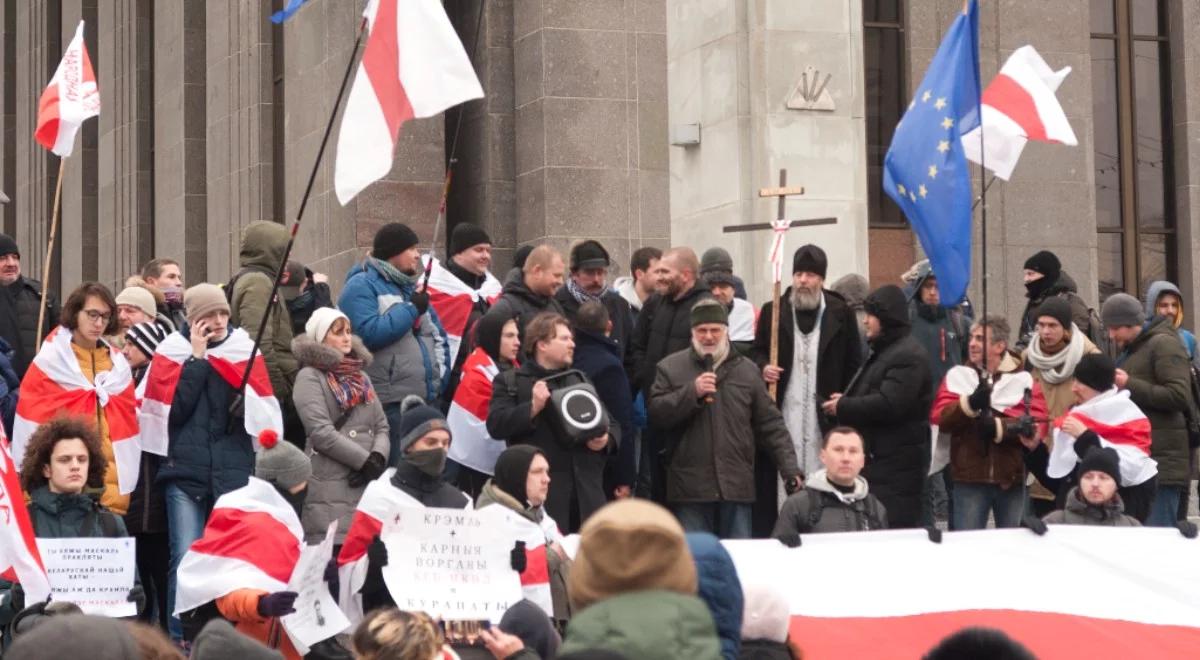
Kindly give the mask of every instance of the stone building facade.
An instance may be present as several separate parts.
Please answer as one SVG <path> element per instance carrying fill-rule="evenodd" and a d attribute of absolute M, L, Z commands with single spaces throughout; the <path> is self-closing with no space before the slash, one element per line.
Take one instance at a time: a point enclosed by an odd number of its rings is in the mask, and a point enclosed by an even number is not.
<path fill-rule="evenodd" d="M 520 244 L 594 237 L 608 245 L 621 275 L 633 250 L 642 245 L 726 246 L 757 302 L 768 296 L 767 232 L 723 233 L 726 226 L 764 222 L 776 216 L 776 201 L 757 197 L 784 169 L 805 194 L 786 201 L 788 218 L 837 217 L 836 225 L 792 230 L 786 252 L 809 240 L 824 246 L 831 256 L 830 277 L 860 271 L 877 284 L 894 280 L 920 255 L 911 233 L 879 189 L 880 166 L 893 126 L 962 0 L 446 0 L 444 4 L 479 72 L 487 97 L 439 117 L 405 124 L 392 172 L 343 207 L 332 192 L 333 142 L 317 172 L 295 254 L 339 283 L 384 221 L 406 221 L 430 244 L 444 245 L 446 226 L 433 236 L 450 151 L 455 159 L 448 222 L 474 221 L 492 234 L 500 271 Z M 13 201 L 0 207 L 0 229 L 18 238 L 27 274 L 40 276 L 59 162 L 31 141 L 38 99 L 77 23 L 83 19 L 104 105 L 100 119 L 87 122 L 63 171 L 61 239 L 52 263 L 52 285 L 66 289 L 88 278 L 116 284 L 154 255 L 181 260 L 187 281 L 225 281 L 236 267 L 239 231 L 257 219 L 294 220 L 360 25 L 361 1 L 313 0 L 281 27 L 267 20 L 284 0 L 0 0 L 0 187 Z M 1195 310 L 1200 280 L 1192 265 L 1200 203 L 1200 0 L 980 0 L 981 74 L 989 80 L 1013 49 L 1032 43 L 1053 67 L 1074 68 L 1058 94 L 1079 138 L 1079 147 L 1030 144 L 1012 179 L 988 189 L 989 305 L 1014 318 L 1023 306 L 1020 265 L 1031 252 L 1048 247 L 1058 253 L 1090 302 L 1115 289 L 1139 290 L 1150 277 L 1176 277 Z"/>

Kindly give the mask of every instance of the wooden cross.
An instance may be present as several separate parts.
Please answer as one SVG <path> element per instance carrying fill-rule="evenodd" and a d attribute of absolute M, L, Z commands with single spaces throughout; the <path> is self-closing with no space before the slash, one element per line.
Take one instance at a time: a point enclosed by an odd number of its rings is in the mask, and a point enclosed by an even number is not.
<path fill-rule="evenodd" d="M 769 359 L 770 366 L 778 366 L 778 344 L 780 307 L 784 236 L 789 229 L 796 227 L 814 226 L 836 224 L 837 219 L 831 217 L 811 219 L 787 220 L 785 211 L 786 197 L 794 195 L 802 195 L 806 192 L 803 186 L 787 186 L 787 169 L 780 169 L 779 186 L 772 188 L 761 188 L 758 192 L 759 198 L 778 197 L 778 207 L 777 220 L 767 223 L 727 226 L 723 228 L 724 233 L 731 233 L 764 230 L 771 230 L 773 234 L 771 248 L 769 255 L 772 265 L 773 275 L 773 297 Z M 777 393 L 777 383 L 771 383 L 768 387 L 771 397 L 775 400 Z"/>

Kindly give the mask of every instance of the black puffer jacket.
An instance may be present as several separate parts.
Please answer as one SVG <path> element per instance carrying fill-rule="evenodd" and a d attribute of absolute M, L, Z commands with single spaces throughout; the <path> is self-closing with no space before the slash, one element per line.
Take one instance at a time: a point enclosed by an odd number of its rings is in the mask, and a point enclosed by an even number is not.
<path fill-rule="evenodd" d="M 625 362 L 634 391 L 648 392 L 655 380 L 657 364 L 665 357 L 691 346 L 691 333 L 690 310 L 698 301 L 712 297 L 708 289 L 698 282 L 678 299 L 668 299 L 657 293 L 647 299 L 639 314 Z"/>
<path fill-rule="evenodd" d="M 538 314 L 544 312 L 552 312 L 563 314 L 563 310 L 556 299 L 552 296 L 548 297 L 539 295 L 528 288 L 525 283 L 524 275 L 519 273 L 514 278 L 507 281 L 503 288 L 502 293 L 493 306 L 508 318 L 516 319 L 520 339 L 524 343 L 524 333 L 526 324 Z"/>
<path fill-rule="evenodd" d="M 929 418 L 933 395 L 928 355 L 923 347 L 911 336 L 906 298 L 898 287 L 887 285 L 869 296 L 865 305 L 867 312 L 880 318 L 884 324 L 882 334 L 871 341 L 871 354 L 836 407 L 837 422 L 856 428 L 862 435 L 866 445 L 868 462 L 863 474 L 873 493 L 886 507 L 891 528 L 916 527 L 920 511 L 920 496 L 928 467 L 931 440 Z"/>
<path fill-rule="evenodd" d="M 0 337 L 7 341 L 14 352 L 13 365 L 19 378 L 23 378 L 28 367 L 37 353 L 37 326 L 42 288 L 41 282 L 22 276 L 9 286 L 0 286 Z M 47 297 L 47 309 L 43 326 L 43 334 L 47 332 L 58 324 L 60 317 L 60 310 L 57 298 L 52 292 Z"/>
<path fill-rule="evenodd" d="M 214 370 L 207 360 L 189 357 L 183 366 L 170 410 L 168 430 L 170 439 L 168 455 L 160 465 L 156 482 L 164 484 L 174 482 L 193 499 L 207 498 L 210 502 L 224 494 L 245 486 L 254 469 L 255 456 L 250 436 L 245 432 L 243 419 L 237 418 L 230 424 L 229 406 L 235 396 L 234 388 Z"/>

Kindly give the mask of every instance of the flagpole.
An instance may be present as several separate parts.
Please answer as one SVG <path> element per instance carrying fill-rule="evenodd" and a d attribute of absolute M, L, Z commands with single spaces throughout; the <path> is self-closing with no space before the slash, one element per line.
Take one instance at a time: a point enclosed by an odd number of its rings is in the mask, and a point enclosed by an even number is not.
<path fill-rule="evenodd" d="M 292 226 L 286 248 L 275 275 L 267 306 L 259 325 L 235 400 L 229 409 L 234 410 L 243 405 L 243 393 L 249 379 L 253 364 L 271 315 L 281 282 L 308 202 L 340 107 L 369 21 L 364 17 L 361 22 L 355 42 L 333 107 L 330 113 L 326 128 L 296 216 Z"/>
<path fill-rule="evenodd" d="M 976 24 L 976 60 L 974 68 L 977 96 L 977 119 L 979 123 L 980 161 L 980 178 L 981 192 L 979 198 L 979 203 L 981 210 L 981 284 L 982 306 L 980 320 L 986 323 L 988 310 L 988 283 L 987 252 L 987 215 L 986 194 L 991 182 L 986 182 L 986 171 L 985 128 L 983 124 L 982 109 L 982 99 L 983 89 L 978 58 L 978 27 Z M 985 356 L 982 376 L 984 380 L 989 380 Z M 964 5 L 964 10 L 969 11 L 968 0 Z"/>
<path fill-rule="evenodd" d="M 36 346 L 39 351 L 42 342 L 48 291 L 49 287 L 49 276 L 57 228 L 63 179 L 67 157 L 61 157 L 52 209 L 52 213 L 47 250 L 44 262 L 41 285 L 42 289 L 40 302 L 36 336 Z M 110 311 L 115 313 L 115 309 Z"/>

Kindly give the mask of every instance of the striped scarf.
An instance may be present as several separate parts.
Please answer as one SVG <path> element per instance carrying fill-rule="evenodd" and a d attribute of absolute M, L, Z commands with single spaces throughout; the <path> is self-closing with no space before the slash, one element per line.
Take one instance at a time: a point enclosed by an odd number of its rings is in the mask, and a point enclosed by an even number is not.
<path fill-rule="evenodd" d="M 374 399 L 375 393 L 370 381 L 362 370 L 363 361 L 346 355 L 336 367 L 326 373 L 327 382 L 343 413 L 360 404 L 368 403 Z"/>

